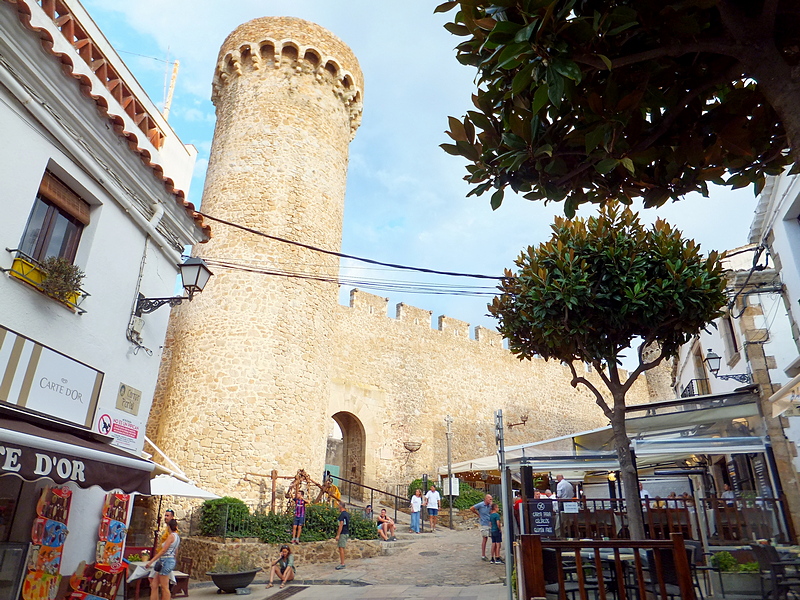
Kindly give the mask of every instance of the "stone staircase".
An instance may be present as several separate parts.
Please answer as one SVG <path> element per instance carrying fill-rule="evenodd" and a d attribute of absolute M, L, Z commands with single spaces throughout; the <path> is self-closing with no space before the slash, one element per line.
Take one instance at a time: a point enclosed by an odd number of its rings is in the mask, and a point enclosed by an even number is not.
<path fill-rule="evenodd" d="M 423 534 L 415 534 L 407 532 L 402 532 L 398 531 L 396 534 L 396 541 L 381 541 L 381 556 L 391 556 L 399 553 L 407 549 L 415 543 Z M 398 524 L 398 528 L 402 525 Z"/>

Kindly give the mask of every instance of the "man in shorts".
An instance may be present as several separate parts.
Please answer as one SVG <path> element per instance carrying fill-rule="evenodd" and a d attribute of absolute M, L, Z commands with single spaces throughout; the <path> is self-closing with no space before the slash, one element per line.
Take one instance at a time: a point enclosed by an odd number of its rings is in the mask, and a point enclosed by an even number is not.
<path fill-rule="evenodd" d="M 349 526 L 350 516 L 346 509 L 346 503 L 340 500 L 339 505 L 340 513 L 338 519 L 338 528 L 336 538 L 340 560 L 340 564 L 335 567 L 336 570 L 340 570 L 345 568 L 345 550 L 349 535 Z"/>
<path fill-rule="evenodd" d="M 305 521 L 305 507 L 306 503 L 304 499 L 304 492 L 300 490 L 297 490 L 295 498 L 295 506 L 293 526 L 293 530 L 292 543 L 299 544 L 301 534 Z"/>
<path fill-rule="evenodd" d="M 428 513 L 431 531 L 435 532 L 438 519 L 438 513 L 441 497 L 434 484 L 430 484 L 430 490 L 425 495 L 424 507 L 426 506 Z"/>
<path fill-rule="evenodd" d="M 492 496 L 488 494 L 485 497 L 483 502 L 478 503 L 470 508 L 471 511 L 479 517 L 479 526 L 482 538 L 482 560 L 487 561 L 490 559 L 486 557 L 486 546 L 491 534 L 491 527 L 490 518 L 492 503 Z"/>

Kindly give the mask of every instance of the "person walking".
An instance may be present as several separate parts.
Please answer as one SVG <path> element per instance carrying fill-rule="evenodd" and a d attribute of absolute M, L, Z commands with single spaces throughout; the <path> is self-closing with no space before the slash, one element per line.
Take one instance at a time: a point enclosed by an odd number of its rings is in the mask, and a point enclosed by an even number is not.
<path fill-rule="evenodd" d="M 378 528 L 378 532 L 381 538 L 385 541 L 396 541 L 395 532 L 396 526 L 394 520 L 387 515 L 386 509 L 382 509 L 377 519 Z"/>
<path fill-rule="evenodd" d="M 498 506 L 496 503 L 492 503 L 490 508 L 491 538 L 492 543 L 491 550 L 491 564 L 504 564 L 504 560 L 500 557 L 500 552 L 502 541 L 502 524 L 499 512 Z"/>
<path fill-rule="evenodd" d="M 433 532 L 435 532 L 438 519 L 438 513 L 441 497 L 434 484 L 431 484 L 429 490 L 425 495 L 424 504 L 427 508 L 431 530 Z"/>
<path fill-rule="evenodd" d="M 335 567 L 336 570 L 340 570 L 345 568 L 345 550 L 349 536 L 349 528 L 350 516 L 346 509 L 348 505 L 343 501 L 339 501 L 339 507 L 340 513 L 338 519 L 338 525 L 337 534 L 335 538 L 337 542 L 338 551 L 340 559 L 340 564 Z"/>
<path fill-rule="evenodd" d="M 289 545 L 284 544 L 280 548 L 280 554 L 277 560 L 271 564 L 269 582 L 266 588 L 272 588 L 275 575 L 282 581 L 280 588 L 284 588 L 287 582 L 293 580 L 295 575 L 294 556 Z"/>
<path fill-rule="evenodd" d="M 420 524 L 421 509 L 423 501 L 422 494 L 422 490 L 418 488 L 415 492 L 410 501 L 411 509 L 411 523 L 410 528 L 411 532 L 420 533 Z"/>
<path fill-rule="evenodd" d="M 177 522 L 174 518 L 166 522 L 170 532 L 166 539 L 153 557 L 146 563 L 145 567 L 149 568 L 152 566 L 155 572 L 154 576 L 150 578 L 151 584 L 150 600 L 159 600 L 159 588 L 161 591 L 161 600 L 170 600 L 171 597 L 169 587 L 172 571 L 174 570 L 176 562 L 176 552 L 180 543 L 180 537 L 177 532 L 178 530 Z"/>
<path fill-rule="evenodd" d="M 481 549 L 483 561 L 488 561 L 485 552 L 488 539 L 489 541 L 491 528 L 490 517 L 492 505 L 492 495 L 486 494 L 483 502 L 478 503 L 470 507 L 470 511 L 479 517 L 479 526 L 482 538 L 482 544 Z"/>
<path fill-rule="evenodd" d="M 305 514 L 306 502 L 304 499 L 304 492 L 301 490 L 297 490 L 295 497 L 295 506 L 292 539 L 292 543 L 299 544 L 301 534 L 305 521 Z"/>

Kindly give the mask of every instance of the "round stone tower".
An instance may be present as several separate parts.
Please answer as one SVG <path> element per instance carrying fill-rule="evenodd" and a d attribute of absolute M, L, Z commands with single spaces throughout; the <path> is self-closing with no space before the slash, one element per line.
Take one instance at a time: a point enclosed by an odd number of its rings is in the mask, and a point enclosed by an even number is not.
<path fill-rule="evenodd" d="M 165 349 L 165 364 L 154 401 L 155 442 L 199 484 L 244 496 L 258 491 L 245 481 L 248 473 L 268 473 L 275 468 L 284 476 L 303 466 L 317 478 L 325 461 L 332 319 L 337 302 L 338 258 L 215 223 L 212 241 L 196 248 L 196 255 L 209 259 L 214 275 L 204 292 L 174 311 Z M 295 18 L 260 18 L 241 25 L 222 44 L 214 77 L 212 99 L 216 107 L 217 120 L 202 203 L 204 213 L 281 238 L 336 251 L 340 249 L 349 144 L 360 122 L 363 82 L 357 59 L 343 42 L 318 25 Z M 221 266 L 222 262 L 285 275 L 255 273 Z"/>

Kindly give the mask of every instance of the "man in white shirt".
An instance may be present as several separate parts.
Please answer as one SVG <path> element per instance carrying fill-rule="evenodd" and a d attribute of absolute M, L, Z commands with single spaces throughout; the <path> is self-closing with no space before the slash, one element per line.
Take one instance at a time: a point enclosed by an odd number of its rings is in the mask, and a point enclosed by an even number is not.
<path fill-rule="evenodd" d="M 572 484 L 565 479 L 562 474 L 556 476 L 557 483 L 556 492 L 556 498 L 560 500 L 574 499 L 574 488 Z"/>
<path fill-rule="evenodd" d="M 424 504 L 427 508 L 431 530 L 433 532 L 435 532 L 438 519 L 438 513 L 441 497 L 434 484 L 430 484 L 430 490 L 425 495 L 425 499 Z"/>
<path fill-rule="evenodd" d="M 644 488 L 642 483 L 639 483 L 639 494 L 641 499 L 646 499 L 651 497 L 651 493 L 647 490 Z"/>

